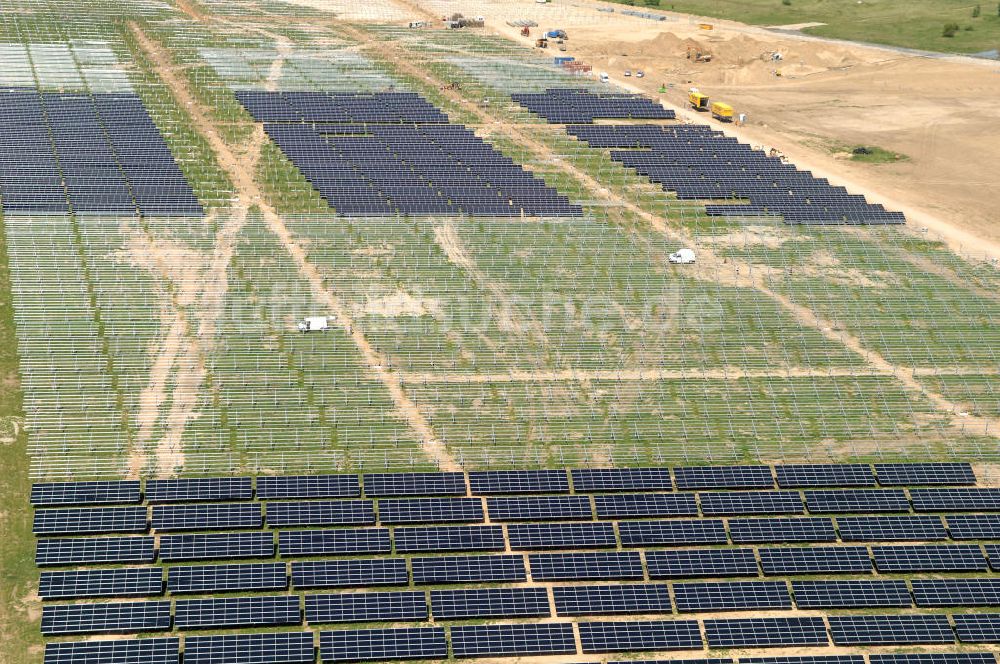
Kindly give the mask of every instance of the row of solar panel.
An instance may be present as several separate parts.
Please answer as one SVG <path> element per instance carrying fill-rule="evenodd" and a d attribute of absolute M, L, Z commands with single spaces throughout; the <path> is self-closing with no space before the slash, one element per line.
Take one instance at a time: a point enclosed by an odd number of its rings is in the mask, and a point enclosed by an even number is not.
<path fill-rule="evenodd" d="M 872 486 L 971 485 L 977 481 L 970 463 L 959 463 L 824 465 L 820 464 L 765 466 L 716 466 L 692 467 L 625 469 L 573 469 L 570 473 L 574 490 L 580 492 L 715 489 L 766 489 L 775 487 L 775 473 L 780 488 Z M 79 482 L 36 483 L 32 486 L 31 503 L 35 506 L 140 502 L 143 494 L 140 481 Z M 222 477 L 146 481 L 145 496 L 151 502 L 171 502 L 195 500 L 239 500 L 252 498 L 254 491 L 252 477 Z M 256 495 L 262 499 L 361 497 L 361 481 L 357 475 L 318 475 L 314 476 L 261 476 L 256 479 Z M 465 473 L 373 473 L 363 475 L 365 496 L 386 497 L 417 495 L 467 495 Z M 471 495 L 529 493 L 569 493 L 570 485 L 566 472 L 557 470 L 527 471 L 472 471 L 467 475 Z"/>
<path fill-rule="evenodd" d="M 513 94 L 512 99 L 532 112 L 543 117 L 550 123 L 566 124 L 591 123 L 597 118 L 608 119 L 672 119 L 676 117 L 674 111 L 665 109 L 659 104 L 638 94 L 597 93 L 582 89 L 553 88 L 541 93 Z"/>

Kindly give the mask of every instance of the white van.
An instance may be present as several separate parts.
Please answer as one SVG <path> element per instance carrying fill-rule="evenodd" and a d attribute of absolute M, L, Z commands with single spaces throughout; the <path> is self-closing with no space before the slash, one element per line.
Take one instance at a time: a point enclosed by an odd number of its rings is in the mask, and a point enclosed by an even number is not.
<path fill-rule="evenodd" d="M 609 76 L 606 72 L 602 72 L 599 74 L 599 78 L 601 82 L 608 83 L 609 81 Z"/>

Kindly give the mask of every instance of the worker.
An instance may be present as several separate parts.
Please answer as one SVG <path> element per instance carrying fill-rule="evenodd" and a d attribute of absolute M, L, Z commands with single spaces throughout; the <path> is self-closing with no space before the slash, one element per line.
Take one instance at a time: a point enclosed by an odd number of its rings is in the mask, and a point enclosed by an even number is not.
<path fill-rule="evenodd" d="M 746 114 L 741 112 L 738 116 L 737 124 L 740 126 L 744 125 L 746 120 Z"/>

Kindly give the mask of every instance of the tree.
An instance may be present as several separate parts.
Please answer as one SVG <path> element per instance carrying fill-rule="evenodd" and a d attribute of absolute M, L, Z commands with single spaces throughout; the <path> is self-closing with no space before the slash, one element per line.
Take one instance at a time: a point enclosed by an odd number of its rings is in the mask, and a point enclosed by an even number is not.
<path fill-rule="evenodd" d="M 960 29 L 958 23 L 948 23 L 944 25 L 942 36 L 944 37 L 951 38 L 955 36 Z"/>
<path fill-rule="evenodd" d="M 976 4 L 973 9 L 972 14 L 972 18 L 976 18 L 980 17 L 981 13 L 981 6 L 978 4 Z"/>
<path fill-rule="evenodd" d="M 644 0 L 644 2 L 645 6 L 650 7 L 659 7 L 660 5 L 660 0 Z"/>

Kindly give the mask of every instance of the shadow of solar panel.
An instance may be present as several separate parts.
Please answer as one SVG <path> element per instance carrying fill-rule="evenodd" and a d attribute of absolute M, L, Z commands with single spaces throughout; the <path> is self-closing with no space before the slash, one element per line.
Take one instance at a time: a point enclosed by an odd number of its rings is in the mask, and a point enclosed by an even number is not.
<path fill-rule="evenodd" d="M 464 473 L 458 472 L 448 473 L 377 473 L 364 475 L 364 491 L 366 496 L 371 497 L 418 496 L 447 495 L 465 495 L 467 491 Z"/>
<path fill-rule="evenodd" d="M 1000 643 L 1000 614 L 957 614 L 953 616 L 955 623 L 955 628 L 959 641 L 963 643 Z"/>
<path fill-rule="evenodd" d="M 342 500 L 322 501 L 266 502 L 266 520 L 269 526 L 278 527 L 312 525 L 374 525 L 376 521 L 373 500 Z"/>
<path fill-rule="evenodd" d="M 487 507 L 491 522 L 527 521 L 573 519 L 584 519 L 589 520 L 593 518 L 590 500 L 588 496 L 524 496 L 520 497 L 495 497 L 487 498 Z"/>
<path fill-rule="evenodd" d="M 282 556 L 347 555 L 389 553 L 391 549 L 389 530 L 385 528 L 362 528 L 356 529 L 307 530 L 280 531 L 278 537 L 278 547 Z"/>
<path fill-rule="evenodd" d="M 710 648 L 727 648 L 742 647 L 747 648 L 797 646 L 827 646 L 828 641 L 825 623 L 821 617 L 808 617 L 804 618 L 763 618 L 704 620 L 706 638 Z"/>
<path fill-rule="evenodd" d="M 257 503 L 207 503 L 203 504 L 174 504 L 153 506 L 152 526 L 155 530 L 164 531 L 191 530 L 220 530 L 236 528 L 260 528 L 262 524 L 262 516 L 261 505 Z"/>
<path fill-rule="evenodd" d="M 872 569 L 872 562 L 866 547 L 855 546 L 801 547 L 762 548 L 758 548 L 763 574 L 768 575 L 839 573 L 869 573 Z"/>
<path fill-rule="evenodd" d="M 163 580 L 162 569 L 157 567 L 132 567 L 107 569 L 60 571 L 43 571 L 40 576 L 38 595 L 45 600 L 102 597 L 152 596 L 163 594 Z"/>
<path fill-rule="evenodd" d="M 494 588 L 490 589 L 456 590 L 435 590 L 431 592 L 431 606 L 435 619 L 459 619 L 502 618 L 550 616 L 550 608 L 547 590 L 543 588 Z"/>
<path fill-rule="evenodd" d="M 40 566 L 80 564 L 121 563 L 145 563 L 154 562 L 156 555 L 153 537 L 138 536 L 136 537 L 116 537 L 41 539 L 36 542 L 35 565 Z"/>
<path fill-rule="evenodd" d="M 380 499 L 378 503 L 379 521 L 384 525 L 423 523 L 446 523 L 450 522 L 467 523 L 478 523 L 484 521 L 484 516 L 481 498 L 413 498 L 411 499 Z"/>
<path fill-rule="evenodd" d="M 810 581 L 792 581 L 792 587 L 797 608 L 802 609 L 838 609 L 892 607 L 910 607 L 912 603 L 910 593 L 905 581 L 899 580 L 865 580 Z"/>
<path fill-rule="evenodd" d="M 529 564 L 533 581 L 606 580 L 640 580 L 644 578 L 641 558 L 638 552 L 595 552 L 589 553 L 539 554 L 529 555 Z"/>
<path fill-rule="evenodd" d="M 973 485 L 977 482 L 971 464 L 964 462 L 954 462 L 952 463 L 901 463 L 875 464 L 875 470 L 879 484 L 886 486 L 946 485 Z"/>
<path fill-rule="evenodd" d="M 698 516 L 698 508 L 694 495 L 686 494 L 649 493 L 647 494 L 623 494 L 599 495 L 594 498 L 598 519 L 673 516 Z"/>
<path fill-rule="evenodd" d="M 522 471 L 473 471 L 468 474 L 472 495 L 507 494 L 536 493 L 569 493 L 569 484 L 565 470 L 524 470 Z"/>
<path fill-rule="evenodd" d="M 363 559 L 295 562 L 291 563 L 291 573 L 292 585 L 297 589 L 388 586 L 407 585 L 408 577 L 405 558 L 383 558 L 381 559 Z"/>
<path fill-rule="evenodd" d="M 952 539 L 961 540 L 981 540 L 1000 539 L 1000 514 L 960 514 L 946 516 L 948 531 Z"/>
<path fill-rule="evenodd" d="M 285 563 L 252 563 L 246 564 L 194 566 L 175 566 L 168 569 L 167 589 L 173 593 L 199 593 L 265 590 L 283 590 L 288 588 L 287 570 Z"/>
<path fill-rule="evenodd" d="M 528 550 L 578 548 L 600 548 L 617 546 L 613 526 L 609 523 L 541 523 L 539 524 L 513 524 L 507 527 L 508 537 L 511 550 Z"/>
<path fill-rule="evenodd" d="M 258 498 L 262 500 L 310 498 L 351 498 L 360 496 L 360 484 L 358 475 L 317 475 L 295 476 L 259 476 L 256 481 Z"/>
<path fill-rule="evenodd" d="M 698 494 L 702 512 L 706 516 L 719 516 L 757 514 L 800 514 L 805 511 L 800 494 L 795 491 L 726 491 L 724 492 L 702 492 Z"/>
<path fill-rule="evenodd" d="M 942 653 L 874 654 L 869 655 L 870 664 L 996 664 L 996 658 L 994 653 Z"/>
<path fill-rule="evenodd" d="M 893 512 L 910 512 L 910 505 L 905 492 L 901 489 L 857 489 L 855 490 L 814 490 L 805 492 L 806 504 L 811 513 L 870 513 Z"/>
<path fill-rule="evenodd" d="M 940 516 L 924 516 L 907 516 L 837 517 L 837 524 L 841 539 L 845 541 L 903 541 L 942 540 L 948 537 Z"/>
<path fill-rule="evenodd" d="M 222 662 L 230 664 L 311 664 L 315 659 L 313 634 L 308 632 L 303 633 L 258 633 L 217 636 L 189 636 L 185 637 L 184 664 L 218 664 Z"/>
<path fill-rule="evenodd" d="M 913 579 L 913 594 L 918 607 L 1000 606 L 1000 579 L 992 578 L 965 578 L 961 579 Z"/>
<path fill-rule="evenodd" d="M 645 555 L 650 578 L 655 579 L 713 577 L 758 576 L 758 567 L 752 548 L 736 548 L 734 549 L 694 549 L 647 551 Z"/>
<path fill-rule="evenodd" d="M 669 469 L 665 468 L 638 468 L 624 469 L 617 468 L 613 469 L 572 469 L 571 474 L 575 492 L 616 492 L 639 491 L 670 491 L 674 489 Z"/>
<path fill-rule="evenodd" d="M 666 584 L 621 584 L 617 585 L 559 586 L 553 588 L 557 616 L 607 615 L 626 614 L 640 615 L 647 614 L 671 613 L 672 609 L 669 588 Z"/>
<path fill-rule="evenodd" d="M 987 570 L 987 562 L 980 548 L 973 545 L 900 545 L 896 546 L 873 546 L 872 552 L 876 568 L 881 573 L 921 572 L 960 572 L 983 571 Z"/>
<path fill-rule="evenodd" d="M 171 604 L 168 600 L 156 602 L 138 602 L 46 605 L 42 608 L 41 631 L 43 635 L 50 636 L 80 634 L 115 633 L 119 634 L 169 630 L 171 625 Z"/>
<path fill-rule="evenodd" d="M 774 480 L 770 466 L 705 466 L 701 467 L 674 467 L 674 474 L 678 489 L 684 490 L 703 489 L 768 489 L 774 487 Z"/>
<path fill-rule="evenodd" d="M 676 520 L 650 521 L 624 521 L 619 523 L 618 527 L 622 545 L 626 547 L 641 546 L 672 545 L 728 544 L 724 521 L 717 519 L 678 519 Z"/>
<path fill-rule="evenodd" d="M 393 534 L 396 551 L 402 553 L 422 552 L 473 551 L 500 551 L 505 549 L 502 527 L 489 525 L 485 526 L 402 527 L 395 528 Z"/>
<path fill-rule="evenodd" d="M 148 528 L 146 507 L 106 507 L 102 508 L 58 509 L 45 509 L 34 512 L 33 533 L 37 535 L 121 533 L 144 533 Z"/>
<path fill-rule="evenodd" d="M 953 643 L 956 637 L 946 615 L 852 615 L 850 616 L 829 616 L 830 632 L 835 645 L 895 645 Z"/>
<path fill-rule="evenodd" d="M 368 592 L 364 593 L 347 593 L 305 596 L 305 613 L 307 621 L 312 624 L 347 622 L 368 622 L 390 620 L 403 620 L 422 621 L 428 618 L 427 599 L 424 592 Z"/>
<path fill-rule="evenodd" d="M 513 624 L 457 626 L 451 628 L 451 641 L 455 658 L 493 656 L 576 654 L 577 650 L 571 623 L 546 623 L 544 624 Z"/>
<path fill-rule="evenodd" d="M 822 655 L 818 656 L 765 657 L 761 657 L 739 658 L 739 664 L 865 664 L 864 656 L 860 655 Z"/>
<path fill-rule="evenodd" d="M 786 488 L 873 486 L 876 486 L 876 478 L 870 466 L 866 464 L 784 464 L 775 466 L 778 487 Z"/>
<path fill-rule="evenodd" d="M 160 537 L 159 557 L 162 561 L 171 562 L 218 559 L 265 558 L 274 556 L 275 552 L 274 535 L 269 532 L 240 532 L 234 533 L 185 534 L 177 535 L 164 535 Z"/>
<path fill-rule="evenodd" d="M 834 542 L 837 538 L 832 519 L 826 518 L 809 517 L 805 518 L 781 518 L 729 519 L 729 528 L 733 543 L 773 543 Z"/>
<path fill-rule="evenodd" d="M 299 596 L 242 597 L 199 599 L 180 599 L 176 601 L 174 625 L 178 629 L 259 627 L 299 625 L 302 621 Z"/>
<path fill-rule="evenodd" d="M 910 493 L 915 512 L 967 511 L 994 512 L 1000 511 L 1000 488 L 977 488 L 963 487 L 961 488 L 939 488 L 911 489 Z"/>
<path fill-rule="evenodd" d="M 476 556 L 465 556 L 415 557 L 411 559 L 414 584 L 478 583 L 526 581 L 526 574 L 523 557 L 519 555 L 494 555 Z"/>
<path fill-rule="evenodd" d="M 117 640 L 47 643 L 45 647 L 44 664 L 179 664 L 179 638 L 152 638 L 150 639 L 129 639 Z"/>
<path fill-rule="evenodd" d="M 377 629 L 324 631 L 320 633 L 320 658 L 321 662 L 399 660 L 408 659 L 446 659 L 448 652 L 444 629 L 436 627 L 426 628 Z"/>
<path fill-rule="evenodd" d="M 141 499 L 140 481 L 125 481 L 106 481 L 39 483 L 32 484 L 30 501 L 33 506 L 83 505 L 138 503 Z"/>
<path fill-rule="evenodd" d="M 583 653 L 619 652 L 653 650 L 659 651 L 693 649 L 699 649 L 704 646 L 697 621 L 680 620 L 661 621 L 581 622 L 579 628 Z"/>
<path fill-rule="evenodd" d="M 674 597 L 679 612 L 716 611 L 760 609 L 792 609 L 792 601 L 785 582 L 769 581 L 746 581 L 744 582 L 717 582 L 673 583 Z"/>
<path fill-rule="evenodd" d="M 199 478 L 148 480 L 146 484 L 146 497 L 150 503 L 202 501 L 248 500 L 253 497 L 252 479 L 248 477 L 213 477 L 211 478 Z"/>

